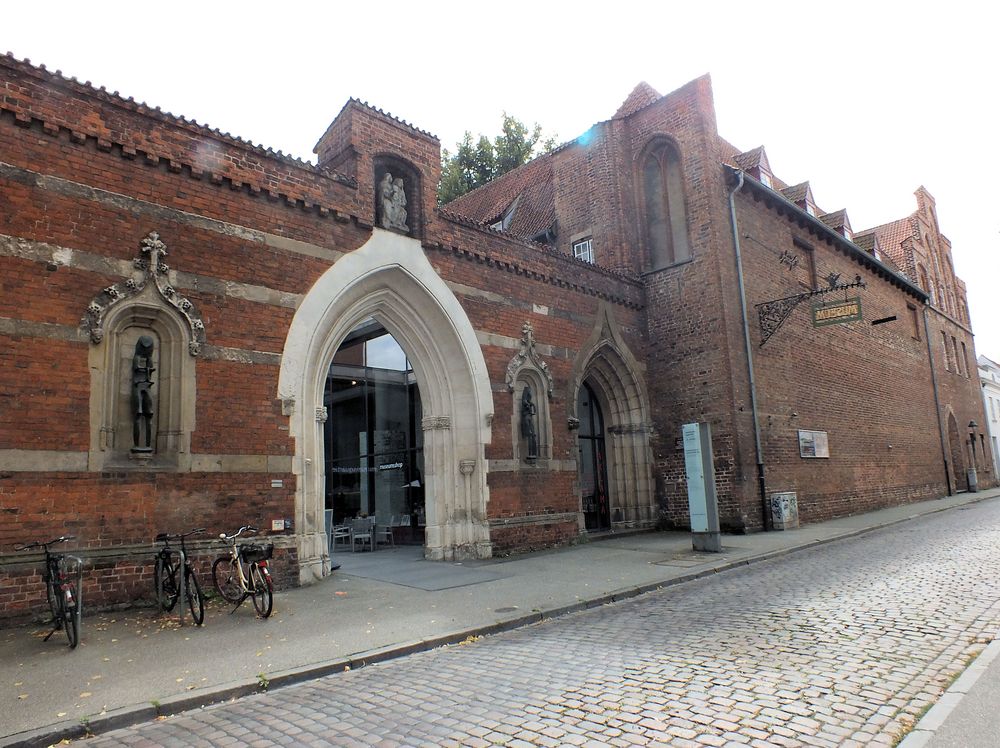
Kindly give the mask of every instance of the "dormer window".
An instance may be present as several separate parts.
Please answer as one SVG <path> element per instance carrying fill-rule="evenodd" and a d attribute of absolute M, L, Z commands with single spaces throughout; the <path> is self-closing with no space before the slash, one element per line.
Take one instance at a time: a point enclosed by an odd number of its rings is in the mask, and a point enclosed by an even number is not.
<path fill-rule="evenodd" d="M 817 209 L 815 204 L 807 200 L 805 203 L 805 209 L 808 214 L 814 217 L 818 216 L 817 215 Z"/>
<path fill-rule="evenodd" d="M 767 187 L 773 189 L 773 182 L 770 173 L 765 170 L 761 168 L 759 171 L 759 181 Z"/>

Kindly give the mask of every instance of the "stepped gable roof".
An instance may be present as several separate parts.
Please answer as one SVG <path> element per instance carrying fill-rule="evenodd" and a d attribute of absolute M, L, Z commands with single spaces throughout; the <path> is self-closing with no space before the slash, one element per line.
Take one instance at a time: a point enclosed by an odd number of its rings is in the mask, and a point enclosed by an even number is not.
<path fill-rule="evenodd" d="M 550 227 L 554 221 L 555 213 L 552 185 L 552 153 L 550 152 L 470 192 L 443 206 L 448 211 L 480 224 L 489 225 L 503 218 L 516 199 L 521 198 L 506 231 L 524 238 L 530 238 Z"/>
<path fill-rule="evenodd" d="M 662 98 L 662 95 L 644 81 L 641 81 L 632 91 L 613 116 L 612 119 L 619 119 L 624 118 L 632 114 Z"/>

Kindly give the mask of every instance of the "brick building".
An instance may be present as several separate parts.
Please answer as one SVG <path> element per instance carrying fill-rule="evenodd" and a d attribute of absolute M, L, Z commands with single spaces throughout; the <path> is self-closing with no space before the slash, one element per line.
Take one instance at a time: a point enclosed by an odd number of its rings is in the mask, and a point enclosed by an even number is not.
<path fill-rule="evenodd" d="M 13 615 L 37 603 L 40 590 L 30 558 L 7 553 L 14 543 L 71 532 L 88 558 L 88 598 L 108 602 L 148 593 L 152 536 L 202 525 L 217 533 L 249 522 L 270 529 L 283 578 L 308 583 L 330 569 L 330 527 L 364 514 L 400 542 L 422 543 L 429 559 L 479 557 L 567 542 L 583 534 L 688 522 L 680 425 L 696 420 L 711 423 L 722 525 L 735 531 L 767 528 L 771 493 L 795 491 L 804 522 L 963 490 L 967 463 L 964 423 L 984 422 L 965 296 L 926 190 L 918 190 L 918 211 L 905 220 L 853 235 L 845 212 L 822 213 L 805 185 L 789 187 L 772 174 L 763 148 L 744 153 L 719 138 L 709 79 L 699 79 L 664 97 L 641 83 L 613 117 L 579 138 L 445 207 L 435 206 L 441 147 L 434 135 L 351 99 L 316 144 L 317 164 L 303 162 L 6 56 L 0 59 L 0 484 L 1 610 Z M 830 300 L 854 303 L 855 321 L 826 325 L 840 313 Z"/>

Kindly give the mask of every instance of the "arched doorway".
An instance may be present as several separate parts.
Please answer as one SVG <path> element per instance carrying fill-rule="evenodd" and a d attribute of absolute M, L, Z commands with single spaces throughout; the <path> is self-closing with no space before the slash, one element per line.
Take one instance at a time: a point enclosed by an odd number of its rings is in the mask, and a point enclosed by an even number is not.
<path fill-rule="evenodd" d="M 407 356 L 396 340 L 374 319 L 368 318 L 352 330 L 338 348 L 329 369 L 324 400 L 328 415 L 324 430 L 325 480 L 325 504 L 331 528 L 358 517 L 373 517 L 377 528 L 388 528 L 396 543 L 423 544 L 425 522 L 422 408 L 418 383 Z"/>
<path fill-rule="evenodd" d="M 489 378 L 479 341 L 461 305 L 424 255 L 420 241 L 376 228 L 368 242 L 357 250 L 346 254 L 319 278 L 301 302 L 292 321 L 283 351 L 278 391 L 295 445 L 293 468 L 296 475 L 296 526 L 301 583 L 307 583 L 326 574 L 330 566 L 326 527 L 326 456 L 324 452 L 324 429 L 330 413 L 325 401 L 331 364 L 344 341 L 369 319 L 381 326 L 403 349 L 420 390 L 425 515 L 424 556 L 434 560 L 490 557 L 491 549 L 486 513 L 487 495 L 485 445 L 490 442 L 493 404 Z"/>
<path fill-rule="evenodd" d="M 611 528 L 611 516 L 607 484 L 607 456 L 603 413 L 597 398 L 589 385 L 585 382 L 580 388 L 577 401 L 577 412 L 579 421 L 578 440 L 578 465 L 582 507 L 585 529 L 589 532 L 607 530 Z"/>
<path fill-rule="evenodd" d="M 592 334 L 582 348 L 571 377 L 572 406 L 571 423 L 578 424 L 578 454 L 581 461 L 578 487 L 580 492 L 580 523 L 582 531 L 606 529 L 652 527 L 657 523 L 659 515 L 652 486 L 652 457 L 649 441 L 649 409 L 640 374 L 641 368 L 628 349 L 609 308 L 605 307 L 601 312 Z M 582 461 L 593 459 L 594 488 L 599 492 L 592 494 L 589 482 L 589 467 Z"/>

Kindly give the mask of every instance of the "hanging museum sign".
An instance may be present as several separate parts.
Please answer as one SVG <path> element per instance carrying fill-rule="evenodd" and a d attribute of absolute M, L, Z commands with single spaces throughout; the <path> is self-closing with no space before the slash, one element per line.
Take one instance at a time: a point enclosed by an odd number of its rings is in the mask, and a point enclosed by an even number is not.
<path fill-rule="evenodd" d="M 860 297 L 853 297 L 844 301 L 820 303 L 814 304 L 812 308 L 813 326 L 818 327 L 827 325 L 859 321 L 863 319 Z"/>

